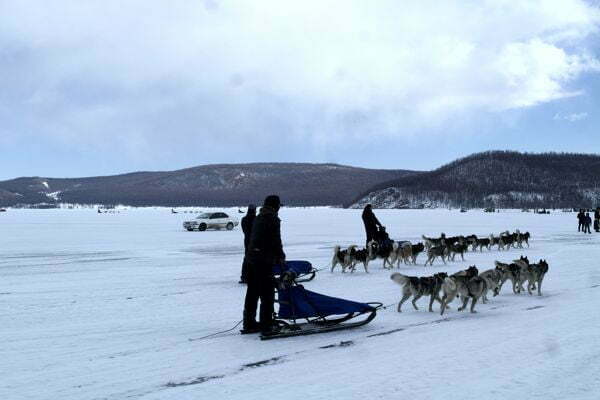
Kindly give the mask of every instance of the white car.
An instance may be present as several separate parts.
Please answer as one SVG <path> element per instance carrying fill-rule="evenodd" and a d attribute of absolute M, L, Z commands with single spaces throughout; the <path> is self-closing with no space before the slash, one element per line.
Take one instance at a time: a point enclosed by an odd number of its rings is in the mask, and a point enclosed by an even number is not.
<path fill-rule="evenodd" d="M 195 230 L 202 231 L 209 229 L 224 229 L 231 230 L 239 224 L 238 220 L 222 212 L 210 212 L 201 214 L 193 220 L 184 222 L 183 226 L 186 230 L 191 231 Z"/>

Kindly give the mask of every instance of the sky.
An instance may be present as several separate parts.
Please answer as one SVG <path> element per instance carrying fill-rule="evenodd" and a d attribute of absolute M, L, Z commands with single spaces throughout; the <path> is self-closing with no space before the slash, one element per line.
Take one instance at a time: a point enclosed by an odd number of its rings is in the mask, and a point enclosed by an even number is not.
<path fill-rule="evenodd" d="M 0 0 L 0 180 L 23 176 L 70 177 L 106 175 L 142 170 L 170 170 L 212 163 L 269 162 L 329 162 L 373 168 L 427 170 L 475 152 L 498 149 L 600 153 L 600 1 L 567 0 L 360 1 L 196 0 L 101 0 Z"/>

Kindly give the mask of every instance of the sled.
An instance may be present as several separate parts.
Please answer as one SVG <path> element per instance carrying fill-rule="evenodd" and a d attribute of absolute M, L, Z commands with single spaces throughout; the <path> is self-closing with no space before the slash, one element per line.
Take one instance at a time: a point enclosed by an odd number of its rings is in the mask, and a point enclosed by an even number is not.
<path fill-rule="evenodd" d="M 328 296 L 307 290 L 296 282 L 293 271 L 282 274 L 276 289 L 279 309 L 275 315 L 274 322 L 278 329 L 273 334 L 261 335 L 261 340 L 266 340 L 336 331 L 353 328 L 368 324 L 375 318 L 377 309 L 381 307 L 382 303 L 362 303 Z"/>
<path fill-rule="evenodd" d="M 311 263 L 307 261 L 294 260 L 286 261 L 284 266 L 278 264 L 273 267 L 273 273 L 276 278 L 280 278 L 285 272 L 292 271 L 295 275 L 295 282 L 298 283 L 306 282 L 310 281 L 315 278 L 317 270 L 313 268 Z"/>

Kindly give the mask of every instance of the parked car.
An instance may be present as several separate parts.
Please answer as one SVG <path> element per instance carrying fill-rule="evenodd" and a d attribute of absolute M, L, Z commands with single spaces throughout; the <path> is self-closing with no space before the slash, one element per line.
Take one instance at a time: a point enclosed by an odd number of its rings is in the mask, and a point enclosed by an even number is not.
<path fill-rule="evenodd" d="M 223 212 L 209 212 L 198 215 L 195 219 L 183 222 L 183 226 L 186 230 L 191 231 L 195 230 L 202 231 L 209 229 L 224 229 L 231 230 L 240 223 L 239 221 Z"/>

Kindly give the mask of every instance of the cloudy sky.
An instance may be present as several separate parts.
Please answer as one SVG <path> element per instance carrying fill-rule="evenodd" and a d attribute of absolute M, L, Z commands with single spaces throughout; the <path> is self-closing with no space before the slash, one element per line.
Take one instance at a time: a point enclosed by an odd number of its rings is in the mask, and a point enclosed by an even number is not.
<path fill-rule="evenodd" d="M 470 153 L 489 149 L 600 152 L 600 5 L 598 1 L 567 0 L 360 1 L 200 0 L 100 0 L 0 0 L 0 180 L 21 176 L 90 176 L 142 170 L 175 169 L 202 164 L 265 161 L 333 162 L 379 168 L 429 169 Z"/>

